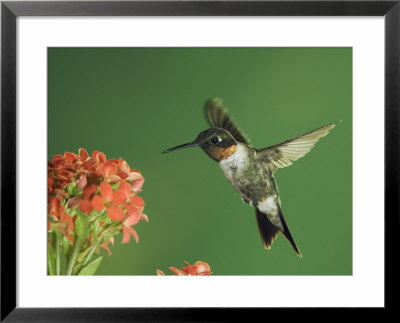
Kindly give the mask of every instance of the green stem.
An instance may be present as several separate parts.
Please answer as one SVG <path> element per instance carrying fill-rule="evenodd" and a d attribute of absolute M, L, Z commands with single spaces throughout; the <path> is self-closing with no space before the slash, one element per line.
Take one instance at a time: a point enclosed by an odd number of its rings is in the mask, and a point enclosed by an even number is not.
<path fill-rule="evenodd" d="M 100 240 L 99 242 L 95 244 L 89 252 L 86 258 L 82 264 L 83 267 L 89 262 L 93 255 L 95 251 L 98 247 L 100 244 Z"/>
<path fill-rule="evenodd" d="M 91 249 L 88 253 L 84 261 L 76 266 L 74 273 L 77 274 L 78 274 L 81 268 L 85 266 L 89 262 L 93 255 L 95 251 L 98 247 L 100 244 L 100 240 L 98 240 L 98 241 Z"/>
<path fill-rule="evenodd" d="M 67 268 L 67 272 L 66 275 L 72 275 L 75 264 L 76 264 L 77 258 L 80 252 L 82 244 L 86 237 L 85 235 L 81 235 L 83 236 L 78 236 L 75 242 L 75 245 L 71 255 L 70 258 Z"/>
<path fill-rule="evenodd" d="M 55 246 L 56 256 L 56 275 L 60 275 L 61 270 L 60 269 L 60 234 L 57 230 L 56 235 L 56 242 Z"/>
<path fill-rule="evenodd" d="M 121 223 L 113 223 L 106 229 L 104 231 L 102 235 L 105 236 L 112 236 L 121 231 Z"/>

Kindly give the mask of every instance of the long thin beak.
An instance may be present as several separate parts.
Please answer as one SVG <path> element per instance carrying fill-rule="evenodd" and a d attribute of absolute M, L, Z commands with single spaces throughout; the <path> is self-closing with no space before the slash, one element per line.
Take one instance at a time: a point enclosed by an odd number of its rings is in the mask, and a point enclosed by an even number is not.
<path fill-rule="evenodd" d="M 161 153 L 166 153 L 174 151 L 182 148 L 193 147 L 199 146 L 199 144 L 191 142 L 192 143 L 187 143 L 171 148 L 164 151 Z"/>

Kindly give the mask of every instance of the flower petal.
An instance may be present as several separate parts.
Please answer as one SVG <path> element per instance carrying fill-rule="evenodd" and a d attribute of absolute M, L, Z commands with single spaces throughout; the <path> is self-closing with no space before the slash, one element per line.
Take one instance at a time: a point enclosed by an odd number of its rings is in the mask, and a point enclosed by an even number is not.
<path fill-rule="evenodd" d="M 124 244 L 129 243 L 130 239 L 130 234 L 127 228 L 125 227 L 122 228 L 123 238 L 122 243 Z"/>
<path fill-rule="evenodd" d="M 102 244 L 101 246 L 100 244 L 100 247 L 106 250 L 108 254 L 109 257 L 111 255 L 111 251 L 110 250 L 106 244 Z"/>
<path fill-rule="evenodd" d="M 111 201 L 113 191 L 111 185 L 105 182 L 101 182 L 100 185 L 100 191 L 101 195 L 105 201 Z"/>
<path fill-rule="evenodd" d="M 76 154 L 69 152 L 65 152 L 64 156 L 67 161 L 72 164 L 78 159 L 78 156 Z"/>
<path fill-rule="evenodd" d="M 145 204 L 142 198 L 138 196 L 132 196 L 130 199 L 130 203 L 135 206 L 139 207 L 143 207 Z"/>
<path fill-rule="evenodd" d="M 140 215 L 140 220 L 146 220 L 144 221 L 149 222 L 148 217 L 148 216 L 142 213 Z"/>
<path fill-rule="evenodd" d="M 96 166 L 97 162 L 93 160 L 88 160 L 84 162 L 83 162 L 81 166 L 82 169 L 90 170 L 94 170 L 95 166 Z"/>
<path fill-rule="evenodd" d="M 132 191 L 132 189 L 129 183 L 125 182 L 121 182 L 119 188 L 119 190 L 124 191 L 128 198 Z"/>
<path fill-rule="evenodd" d="M 118 190 L 112 193 L 112 197 L 111 202 L 116 205 L 120 205 L 124 203 L 127 199 L 127 195 L 122 191 L 120 190 Z"/>
<path fill-rule="evenodd" d="M 92 155 L 93 159 L 94 161 L 95 159 L 98 163 L 102 163 L 106 162 L 106 155 L 105 157 L 104 153 L 97 151 L 93 151 Z"/>
<path fill-rule="evenodd" d="M 156 274 L 159 276 L 165 276 L 164 272 L 158 269 L 156 269 Z"/>
<path fill-rule="evenodd" d="M 62 155 L 57 154 L 53 156 L 52 163 L 55 164 L 63 163 L 65 159 L 66 158 Z"/>
<path fill-rule="evenodd" d="M 120 162 L 116 159 L 108 159 L 108 162 L 111 162 L 117 165 L 118 165 L 118 162 Z"/>
<path fill-rule="evenodd" d="M 133 181 L 132 184 L 132 189 L 134 193 L 136 193 L 140 192 L 143 186 L 144 182 L 144 178 L 141 178 L 141 179 Z"/>
<path fill-rule="evenodd" d="M 140 216 L 138 212 L 136 211 L 135 211 L 123 221 L 123 225 L 126 226 L 130 226 L 134 225 L 138 223 L 140 219 Z"/>
<path fill-rule="evenodd" d="M 84 199 L 90 199 L 95 192 L 96 194 L 97 189 L 96 185 L 92 184 L 88 186 L 87 186 L 84 191 Z"/>
<path fill-rule="evenodd" d="M 187 275 L 186 273 L 174 267 L 169 267 L 170 270 L 177 275 L 183 276 Z"/>
<path fill-rule="evenodd" d="M 128 174 L 130 173 L 130 167 L 128 163 L 124 160 L 121 158 L 120 158 L 118 163 L 120 171 Z"/>
<path fill-rule="evenodd" d="M 81 199 L 81 198 L 78 194 L 77 196 L 73 196 L 69 201 L 67 207 L 70 209 L 74 209 L 78 207 L 80 203 Z"/>
<path fill-rule="evenodd" d="M 195 264 L 195 265 L 197 268 L 197 273 L 199 274 L 203 273 L 202 274 L 208 273 L 209 274 L 211 269 L 208 263 L 200 261 L 197 261 Z"/>
<path fill-rule="evenodd" d="M 108 182 L 112 183 L 116 183 L 121 181 L 121 177 L 120 177 L 118 173 L 118 175 L 116 174 L 109 176 L 107 180 L 108 180 Z M 121 172 L 120 174 L 122 174 Z"/>
<path fill-rule="evenodd" d="M 140 173 L 136 172 L 132 172 L 128 173 L 130 175 L 125 179 L 128 181 L 135 181 L 144 179 L 142 175 Z"/>
<path fill-rule="evenodd" d="M 107 214 L 111 220 L 116 221 L 122 221 L 122 220 L 124 216 L 124 212 L 120 207 L 116 206 L 106 207 L 107 213 Z"/>
<path fill-rule="evenodd" d="M 127 178 L 128 176 L 129 175 L 123 172 L 118 172 L 118 174 L 119 178 L 123 180 Z"/>
<path fill-rule="evenodd" d="M 139 237 L 137 233 L 132 227 L 128 226 L 129 227 L 125 227 L 128 231 L 134 238 L 136 241 L 137 244 L 139 241 Z"/>
<path fill-rule="evenodd" d="M 59 208 L 60 198 L 52 198 L 49 203 L 48 211 L 49 215 L 51 215 L 57 218 L 59 218 Z"/>
<path fill-rule="evenodd" d="M 110 243 L 113 245 L 114 245 L 114 237 L 111 237 L 107 242 L 103 243 L 100 247 L 101 247 L 107 251 L 109 256 L 111 255 L 111 252 L 107 245 Z"/>
<path fill-rule="evenodd" d="M 87 179 L 85 175 L 81 175 L 77 182 L 77 184 L 78 188 L 83 189 L 87 184 Z"/>
<path fill-rule="evenodd" d="M 79 157 L 82 162 L 86 161 L 89 157 L 89 155 L 85 149 L 84 148 L 80 148 L 78 152 L 79 153 Z"/>
<path fill-rule="evenodd" d="M 64 206 L 61 204 L 59 204 L 59 217 L 62 222 L 66 216 L 67 216 L 65 212 Z"/>
<path fill-rule="evenodd" d="M 62 225 L 63 223 L 62 227 L 66 232 L 68 231 L 72 231 L 74 228 L 74 221 L 72 217 L 66 214 L 65 213 L 60 222 Z"/>
<path fill-rule="evenodd" d="M 92 212 L 93 208 L 92 203 L 88 200 L 81 200 L 79 204 L 79 209 L 86 213 L 86 214 L 90 214 Z"/>
<path fill-rule="evenodd" d="M 98 211 L 102 211 L 104 208 L 104 204 L 103 200 L 99 195 L 95 195 L 91 201 L 91 203 L 94 209 L 96 209 Z"/>
<path fill-rule="evenodd" d="M 181 268 L 181 270 L 185 272 L 189 275 L 197 275 L 197 267 L 193 265 L 190 265 L 184 268 Z"/>
<path fill-rule="evenodd" d="M 108 178 L 111 176 L 116 174 L 118 169 L 118 166 L 115 164 L 111 162 L 106 162 L 102 164 L 100 170 L 101 174 L 103 177 L 104 178 Z"/>
<path fill-rule="evenodd" d="M 64 235 L 69 241 L 72 246 L 74 245 L 74 241 L 72 235 L 67 232 L 63 230 L 61 230 Z"/>

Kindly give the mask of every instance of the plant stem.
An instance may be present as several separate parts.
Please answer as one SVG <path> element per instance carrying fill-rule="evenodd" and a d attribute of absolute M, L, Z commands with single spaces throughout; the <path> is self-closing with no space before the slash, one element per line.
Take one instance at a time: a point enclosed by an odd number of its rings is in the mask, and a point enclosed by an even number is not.
<path fill-rule="evenodd" d="M 85 235 L 81 235 L 83 236 L 78 236 L 75 242 L 75 245 L 71 255 L 70 258 L 67 268 L 67 272 L 66 275 L 72 275 L 75 264 L 81 248 L 82 244 L 86 237 Z"/>
<path fill-rule="evenodd" d="M 104 236 L 112 236 L 121 231 L 121 223 L 114 223 L 112 224 L 104 230 L 103 235 Z"/>
<path fill-rule="evenodd" d="M 81 268 L 83 267 L 89 262 L 93 255 L 95 251 L 98 247 L 100 244 L 100 240 L 98 240 L 98 241 L 91 249 L 88 253 L 85 259 L 82 263 L 78 264 L 76 268 L 75 269 L 74 274 L 78 274 Z"/>
<path fill-rule="evenodd" d="M 60 234 L 57 230 L 56 235 L 56 242 L 55 246 L 56 256 L 56 275 L 60 275 Z"/>
<path fill-rule="evenodd" d="M 48 245 L 47 249 L 48 267 L 48 275 L 56 275 L 56 264 L 55 247 L 54 249 L 55 244 L 55 240 L 54 235 L 55 237 L 55 232 L 49 232 L 48 235 Z"/>
<path fill-rule="evenodd" d="M 82 264 L 82 266 L 84 266 L 89 262 L 93 255 L 95 251 L 98 247 L 100 243 L 100 241 L 97 241 L 99 242 L 95 244 L 89 252 L 86 258 Z"/>

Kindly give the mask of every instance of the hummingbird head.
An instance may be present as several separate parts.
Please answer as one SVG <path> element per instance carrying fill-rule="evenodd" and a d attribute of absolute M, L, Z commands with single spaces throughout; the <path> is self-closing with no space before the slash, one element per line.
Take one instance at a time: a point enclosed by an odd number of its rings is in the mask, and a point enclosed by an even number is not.
<path fill-rule="evenodd" d="M 193 142 L 188 143 L 177 146 L 163 151 L 163 153 L 167 153 L 181 148 L 192 147 L 201 147 L 206 154 L 215 161 L 219 162 L 235 153 L 237 149 L 237 143 L 231 134 L 227 131 L 221 128 L 211 128 L 201 132 Z"/>

